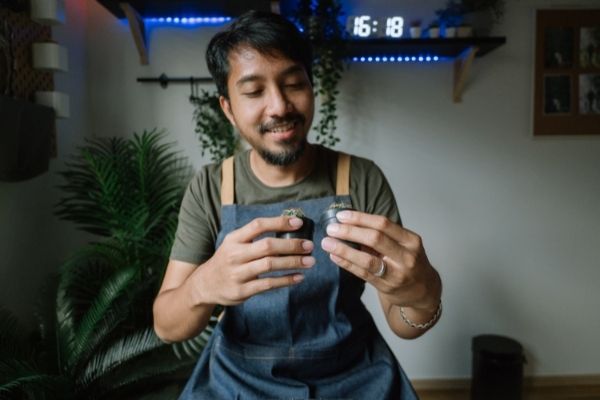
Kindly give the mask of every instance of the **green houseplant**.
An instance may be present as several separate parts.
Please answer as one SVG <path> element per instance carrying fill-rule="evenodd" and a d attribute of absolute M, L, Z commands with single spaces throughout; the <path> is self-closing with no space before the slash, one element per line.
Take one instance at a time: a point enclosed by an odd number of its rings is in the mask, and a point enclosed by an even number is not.
<path fill-rule="evenodd" d="M 337 116 L 337 98 L 339 94 L 338 85 L 345 67 L 343 60 L 345 43 L 345 30 L 340 20 L 343 13 L 341 2 L 337 0 L 321 0 L 317 1 L 305 0 L 299 0 L 296 13 L 294 18 L 311 41 L 313 49 L 313 79 L 317 98 L 320 98 L 320 118 L 315 128 L 317 134 L 316 141 L 324 145 L 333 146 L 341 140 L 335 135 Z"/>
<path fill-rule="evenodd" d="M 218 93 L 201 90 L 198 96 L 192 95 L 189 100 L 195 107 L 193 118 L 195 125 L 195 131 L 198 135 L 201 143 L 202 155 L 207 151 L 210 153 L 212 162 L 218 162 L 234 154 L 235 150 L 239 144 L 239 137 L 235 132 L 232 126 L 220 108 Z"/>
<path fill-rule="evenodd" d="M 11 380 L 3 383 L 8 392 L 20 398 L 103 399 L 126 398 L 140 398 L 143 394 L 170 383 L 181 383 L 180 373 L 188 375 L 199 353 L 207 341 L 215 321 L 199 336 L 182 344 L 166 345 L 160 341 L 152 329 L 152 303 L 161 281 L 176 227 L 178 210 L 191 169 L 172 149 L 172 144 L 162 143 L 163 133 L 153 130 L 129 139 L 111 138 L 90 140 L 73 158 L 61 174 L 65 182 L 60 186 L 64 193 L 55 210 L 60 218 L 75 223 L 78 228 L 95 236 L 96 240 L 73 255 L 60 269 L 56 290 L 54 315 L 43 318 L 38 334 L 44 347 L 45 360 L 33 362 L 30 358 L 14 357 L 23 368 L 12 368 Z M 27 376 L 38 376 L 37 384 Z M 0 325 L 0 332 L 11 330 Z"/>
<path fill-rule="evenodd" d="M 462 27 L 469 26 L 473 27 L 477 34 L 483 36 L 488 35 L 493 25 L 500 22 L 504 16 L 505 0 L 447 0 L 445 7 L 436 11 L 437 16 L 441 23 L 445 27 Z"/>

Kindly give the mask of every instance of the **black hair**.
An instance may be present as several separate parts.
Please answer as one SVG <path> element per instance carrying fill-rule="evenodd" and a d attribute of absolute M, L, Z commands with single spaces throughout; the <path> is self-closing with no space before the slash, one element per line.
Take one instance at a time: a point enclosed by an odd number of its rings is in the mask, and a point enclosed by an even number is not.
<path fill-rule="evenodd" d="M 294 24 L 281 15 L 272 13 L 252 10 L 241 15 L 225 30 L 216 34 L 211 40 L 206 51 L 206 61 L 210 72 L 216 84 L 219 95 L 229 98 L 227 83 L 230 68 L 228 55 L 231 51 L 246 45 L 264 55 L 275 56 L 281 55 L 301 64 L 305 69 L 312 84 L 312 54 L 310 42 L 299 31 Z"/>

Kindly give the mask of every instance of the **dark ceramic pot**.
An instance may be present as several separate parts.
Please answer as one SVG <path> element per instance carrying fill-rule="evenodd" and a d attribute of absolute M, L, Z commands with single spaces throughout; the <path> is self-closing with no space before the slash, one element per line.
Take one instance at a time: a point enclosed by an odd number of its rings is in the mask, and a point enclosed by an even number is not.
<path fill-rule="evenodd" d="M 304 217 L 297 217 L 303 220 L 303 225 L 298 229 L 293 231 L 281 232 L 277 232 L 276 235 L 277 238 L 294 239 L 303 239 L 312 240 L 313 236 L 314 226 L 314 222 L 310 218 Z"/>
<path fill-rule="evenodd" d="M 341 207 L 339 208 L 330 208 L 324 211 L 321 215 L 319 222 L 322 227 L 326 231 L 328 225 L 332 223 L 340 223 L 336 216 L 337 213 L 344 210 L 348 210 L 352 211 L 353 209 L 349 207 Z M 359 249 L 360 245 L 356 243 L 344 240 L 341 240 L 342 242 L 355 249 Z"/>

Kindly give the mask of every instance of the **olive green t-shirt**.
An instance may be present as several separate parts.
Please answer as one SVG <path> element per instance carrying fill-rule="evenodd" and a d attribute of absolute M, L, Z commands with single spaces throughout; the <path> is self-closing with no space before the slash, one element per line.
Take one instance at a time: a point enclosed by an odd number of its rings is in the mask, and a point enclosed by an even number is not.
<path fill-rule="evenodd" d="M 175 240 L 170 255 L 171 259 L 195 264 L 199 264 L 211 257 L 215 250 L 216 239 L 220 228 L 220 207 L 221 163 L 206 165 L 197 173 L 188 186 L 181 205 Z M 291 185 L 282 187 L 269 187 L 262 183 L 254 174 L 250 167 L 249 150 L 236 154 L 234 161 L 235 187 L 235 203 L 243 205 L 254 204 L 264 204 L 288 201 L 297 201 L 336 195 L 337 152 L 315 144 L 316 153 L 314 169 L 304 179 Z M 372 161 L 352 155 L 350 167 L 350 194 L 353 208 L 372 214 L 383 215 L 400 224 L 400 218 L 393 193 L 382 171 Z"/>

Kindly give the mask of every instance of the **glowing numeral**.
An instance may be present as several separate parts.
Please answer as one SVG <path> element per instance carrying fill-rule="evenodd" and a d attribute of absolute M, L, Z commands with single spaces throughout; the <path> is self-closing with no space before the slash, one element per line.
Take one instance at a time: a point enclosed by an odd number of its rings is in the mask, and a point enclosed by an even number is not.
<path fill-rule="evenodd" d="M 370 36 L 371 32 L 371 27 L 368 21 L 372 18 L 368 15 L 359 16 L 355 17 L 354 21 L 354 25 L 353 34 L 360 37 L 366 37 Z"/>
<path fill-rule="evenodd" d="M 403 36 L 403 32 L 404 18 L 397 16 L 387 18 L 386 29 L 386 36 L 394 38 L 399 38 Z"/>

